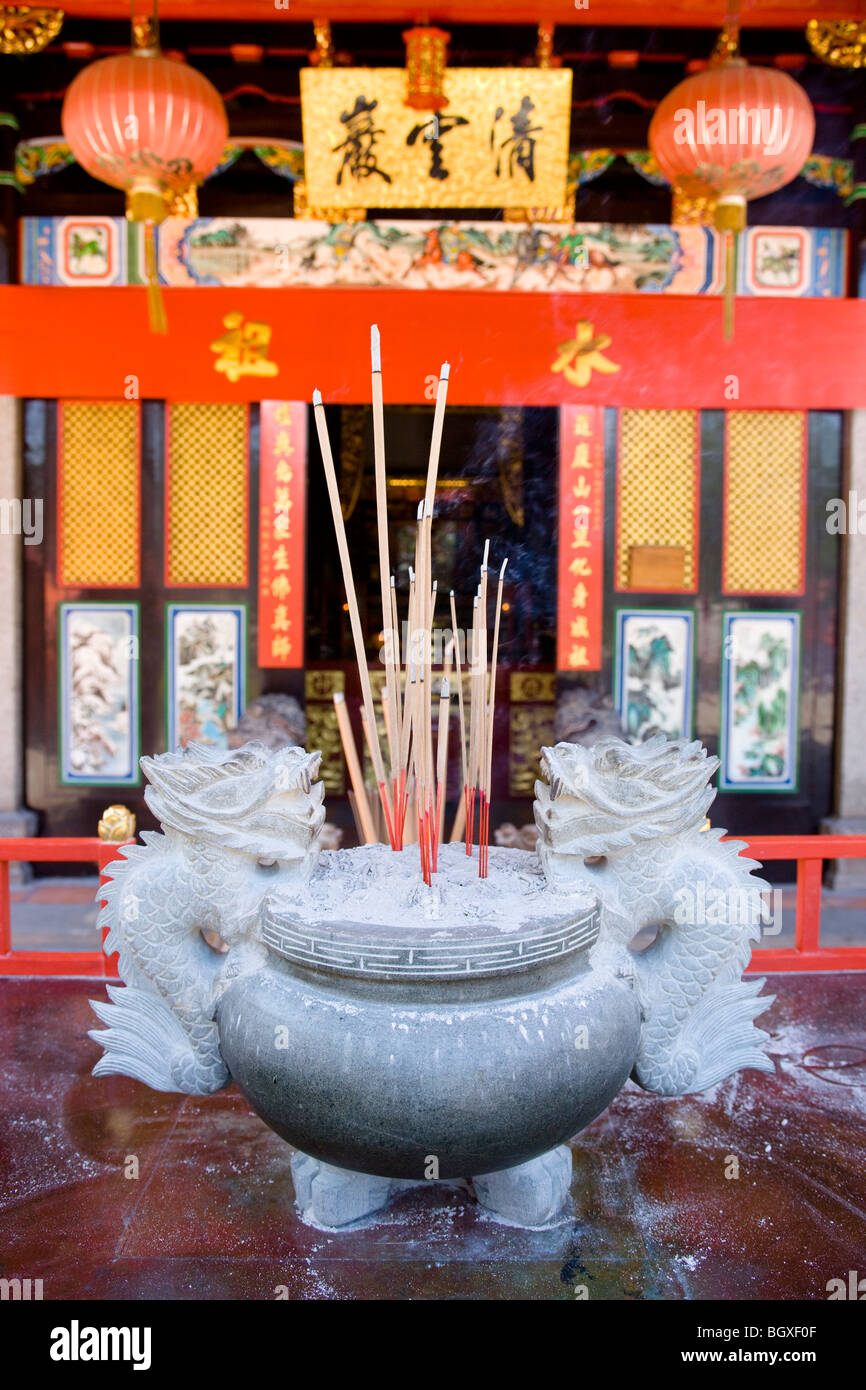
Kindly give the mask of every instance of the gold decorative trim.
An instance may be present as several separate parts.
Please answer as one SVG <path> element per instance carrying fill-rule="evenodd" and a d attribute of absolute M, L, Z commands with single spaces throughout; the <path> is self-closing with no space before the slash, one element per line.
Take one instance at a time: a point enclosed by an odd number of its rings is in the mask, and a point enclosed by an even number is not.
<path fill-rule="evenodd" d="M 333 224 L 362 222 L 366 220 L 366 209 L 362 207 L 339 208 L 310 206 L 307 201 L 306 184 L 303 179 L 297 179 L 293 185 L 293 214 L 296 219 L 321 221 Z"/>
<path fill-rule="evenodd" d="M 317 66 L 323 68 L 329 68 L 334 66 L 334 49 L 330 21 L 326 18 L 314 18 L 313 23 L 315 43 L 315 50 L 311 57 L 311 61 Z"/>
<path fill-rule="evenodd" d="M 37 7 L 0 5 L 0 53 L 8 55 L 21 55 L 41 52 L 60 32 L 65 16 L 64 11 L 60 9 Z"/>
<path fill-rule="evenodd" d="M 714 216 L 717 199 L 711 195 L 690 196 L 684 193 L 678 186 L 674 186 L 672 201 L 672 225 L 677 226 L 696 225 L 710 227 L 714 226 Z"/>
<path fill-rule="evenodd" d="M 813 52 L 823 61 L 832 66 L 856 69 L 866 66 L 866 20 L 852 20 L 826 21 L 814 19 L 808 22 L 805 29 L 806 38 Z"/>

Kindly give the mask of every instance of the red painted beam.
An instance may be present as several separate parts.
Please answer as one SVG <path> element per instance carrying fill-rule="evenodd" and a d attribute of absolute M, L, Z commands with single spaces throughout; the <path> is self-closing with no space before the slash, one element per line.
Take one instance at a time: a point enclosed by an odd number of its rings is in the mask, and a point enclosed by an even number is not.
<path fill-rule="evenodd" d="M 438 0 L 433 4 L 418 5 L 417 0 L 329 0 L 325 6 L 318 0 L 160 0 L 160 18 L 207 21 L 297 24 L 325 15 L 334 23 L 416 23 L 429 19 L 430 23 L 512 25 L 551 22 L 564 26 L 585 24 L 611 26 L 670 26 L 720 28 L 731 12 L 730 0 L 670 0 L 662 7 L 648 7 L 647 0 L 583 0 L 579 7 L 575 0 L 489 0 Z M 854 18 L 857 6 L 837 0 L 740 0 L 734 11 L 743 27 L 802 28 L 809 18 Z M 127 0 L 64 0 L 66 14 L 128 21 L 129 7 Z"/>
<path fill-rule="evenodd" d="M 863 343 L 866 339 L 866 300 L 739 298 L 733 342 L 724 342 L 720 298 L 649 295 L 551 295 L 517 292 L 331 288 L 260 289 L 178 288 L 163 290 L 169 328 L 167 337 L 149 332 L 145 288 L 99 289 L 5 286 L 0 287 L 0 395 L 121 399 L 133 389 L 140 397 L 185 401 L 308 400 L 317 386 L 328 403 L 368 402 L 370 398 L 369 328 L 375 320 L 382 332 L 385 399 L 391 403 L 424 404 L 431 375 L 445 359 L 452 364 L 448 403 L 463 405 L 609 405 L 652 408 L 839 409 L 866 407 Z M 222 336 L 224 316 L 239 311 L 247 321 L 264 322 L 271 330 L 267 359 L 278 367 L 275 375 L 246 374 L 230 382 L 210 344 Z M 588 320 L 595 334 L 611 340 L 602 353 L 615 372 L 593 371 L 587 386 L 574 386 L 561 369 L 563 345 L 574 341 L 578 320 Z"/>

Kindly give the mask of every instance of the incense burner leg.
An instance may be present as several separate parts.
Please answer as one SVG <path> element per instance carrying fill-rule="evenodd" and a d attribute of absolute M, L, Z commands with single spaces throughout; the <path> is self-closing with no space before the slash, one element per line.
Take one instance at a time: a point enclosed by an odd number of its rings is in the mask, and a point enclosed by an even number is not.
<path fill-rule="evenodd" d="M 566 1211 L 572 1175 L 572 1154 L 568 1146 L 561 1145 L 521 1165 L 488 1174 L 475 1176 L 473 1182 L 479 1204 L 495 1216 L 513 1225 L 530 1228 L 547 1226 Z"/>
<path fill-rule="evenodd" d="M 290 1160 L 297 1205 L 303 1220 L 309 1224 L 330 1228 L 339 1228 L 360 1220 L 382 1209 L 405 1184 L 398 1180 L 350 1171 L 328 1164 L 297 1151 Z"/>

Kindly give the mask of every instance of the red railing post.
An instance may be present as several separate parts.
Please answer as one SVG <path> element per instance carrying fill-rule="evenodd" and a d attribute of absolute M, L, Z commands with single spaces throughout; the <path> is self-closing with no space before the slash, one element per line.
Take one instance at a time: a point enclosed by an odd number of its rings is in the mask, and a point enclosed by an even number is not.
<path fill-rule="evenodd" d="M 797 861 L 797 902 L 795 932 L 795 945 L 797 950 L 810 953 L 819 951 L 823 859 L 819 858 L 802 858 Z"/>
<path fill-rule="evenodd" d="M 10 865 L 8 859 L 3 858 L 0 862 L 0 956 L 9 954 L 12 948 L 11 925 Z"/>

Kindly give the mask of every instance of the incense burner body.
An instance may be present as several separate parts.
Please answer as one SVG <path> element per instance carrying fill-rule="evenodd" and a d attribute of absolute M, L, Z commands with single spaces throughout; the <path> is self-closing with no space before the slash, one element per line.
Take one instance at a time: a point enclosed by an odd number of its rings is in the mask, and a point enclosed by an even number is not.
<path fill-rule="evenodd" d="M 252 1106 L 276 1132 L 305 1153 L 337 1167 L 388 1177 L 419 1180 L 434 1167 L 441 1178 L 468 1177 L 522 1164 L 564 1142 L 595 1118 L 619 1091 L 633 1066 L 639 1042 L 640 1010 L 632 988 L 612 972 L 590 967 L 589 953 L 599 933 L 599 909 L 597 902 L 567 917 L 504 934 L 497 925 L 449 928 L 437 923 L 401 929 L 333 923 L 309 924 L 274 914 L 265 920 L 264 936 L 270 955 L 264 967 L 229 986 L 215 1012 L 222 1056 Z"/>
<path fill-rule="evenodd" d="M 740 979 L 761 926 L 760 883 L 739 844 L 705 822 L 714 791 L 705 785 L 718 764 L 698 744 L 658 737 L 636 748 L 610 737 L 589 748 L 564 743 L 542 751 L 543 780 L 535 785 L 539 851 L 491 849 L 487 879 L 459 845 L 441 845 L 435 886 L 421 884 L 416 846 L 396 852 L 381 844 L 319 854 L 324 811 L 318 754 L 252 743 L 226 752 L 196 745 L 141 762 L 150 782 L 145 799 L 164 830 L 122 850 L 99 891 L 105 952 L 117 952 L 123 988 L 108 985 L 109 1002 L 93 1002 L 106 1030 L 91 1034 L 105 1049 L 93 1074 L 127 1074 L 159 1090 L 207 1094 L 236 1080 L 264 1121 L 300 1150 L 291 1161 L 298 1203 L 307 1218 L 326 1226 L 344 1225 L 382 1207 L 400 1183 L 472 1177 L 479 1202 L 514 1224 L 541 1225 L 564 1209 L 572 1174 L 568 1140 L 603 1110 L 630 1075 L 643 1089 L 669 1096 L 706 1089 L 740 1068 L 772 1069 L 754 1019 L 766 1005 L 759 979 Z M 655 926 L 657 940 L 639 956 L 630 947 L 637 932 Z"/>

